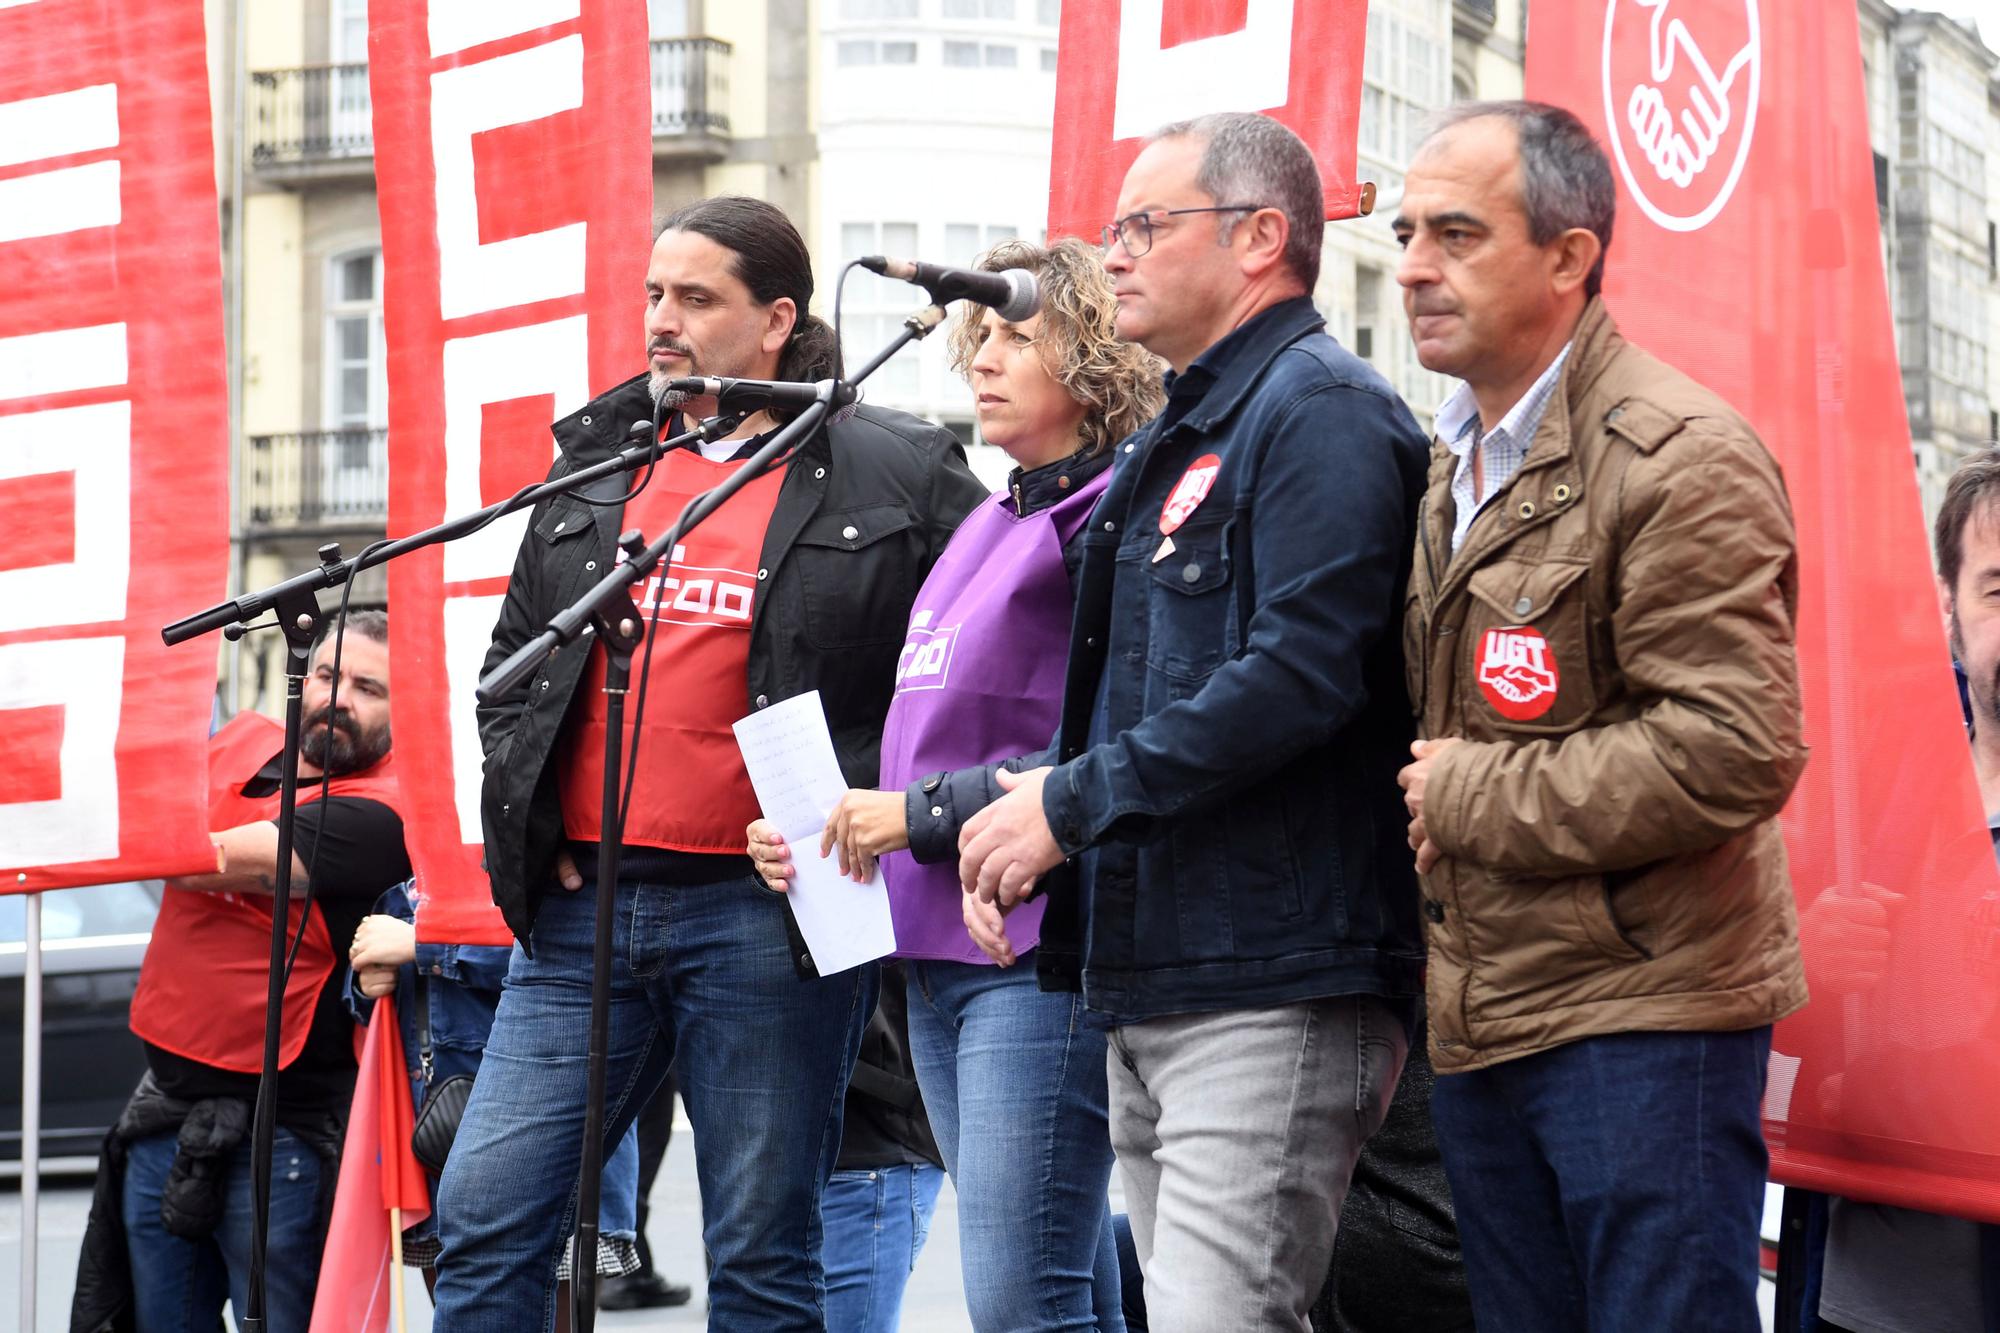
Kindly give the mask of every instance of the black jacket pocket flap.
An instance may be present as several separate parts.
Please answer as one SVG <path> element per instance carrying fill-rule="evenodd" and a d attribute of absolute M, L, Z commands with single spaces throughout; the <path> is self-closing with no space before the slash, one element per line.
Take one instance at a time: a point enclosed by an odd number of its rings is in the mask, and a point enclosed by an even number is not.
<path fill-rule="evenodd" d="M 591 531 L 594 525 L 589 508 L 572 502 L 556 502 L 533 527 L 535 535 L 551 545 Z"/>
<path fill-rule="evenodd" d="M 916 517 L 900 504 L 886 503 L 821 513 L 807 523 L 796 539 L 796 545 L 853 551 L 915 526 Z"/>

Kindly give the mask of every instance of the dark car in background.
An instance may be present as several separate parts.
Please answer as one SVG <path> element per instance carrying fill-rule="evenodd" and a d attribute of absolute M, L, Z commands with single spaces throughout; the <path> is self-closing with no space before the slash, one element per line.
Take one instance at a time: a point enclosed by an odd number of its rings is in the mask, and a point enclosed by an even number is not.
<path fill-rule="evenodd" d="M 42 896 L 43 1017 L 42 1040 L 41 1153 L 44 1159 L 96 1158 L 105 1133 L 118 1116 L 145 1069 L 143 1050 L 128 1028 L 129 1006 L 163 891 L 160 880 L 47 891 Z M 0 1161 L 17 1164 L 21 1155 L 22 1036 L 27 898 L 22 894 L 0 896 Z"/>

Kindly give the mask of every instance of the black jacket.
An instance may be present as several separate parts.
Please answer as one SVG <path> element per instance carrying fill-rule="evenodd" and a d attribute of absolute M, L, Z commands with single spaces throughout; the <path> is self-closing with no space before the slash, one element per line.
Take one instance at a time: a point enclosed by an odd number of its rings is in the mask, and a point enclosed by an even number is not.
<path fill-rule="evenodd" d="M 176 1158 L 162 1193 L 162 1222 L 177 1235 L 208 1235 L 222 1214 L 229 1185 L 227 1162 L 251 1129 L 251 1104 L 227 1096 L 188 1102 L 167 1096 L 148 1072 L 103 1142 L 85 1231 L 80 1247 L 71 1314 L 71 1333 L 129 1333 L 136 1328 L 135 1299 L 123 1213 L 123 1190 L 128 1149 L 133 1142 L 174 1130 L 179 1136 Z M 280 1109 L 278 1122 L 313 1149 L 321 1162 L 317 1202 L 319 1234 L 324 1235 L 330 1216 L 345 1128 L 345 1107 L 337 1112 L 326 1108 Z"/>
<path fill-rule="evenodd" d="M 1426 1333 L 1469 1333 L 1474 1328 L 1453 1204 L 1428 1108 L 1436 1077 L 1428 1062 L 1422 1013 L 1383 1125 L 1362 1146 L 1340 1214 L 1332 1266 L 1310 1319 L 1315 1333 L 1388 1333 L 1392 1330 L 1422 1329 Z"/>
<path fill-rule="evenodd" d="M 902 413 L 863 406 L 852 418 L 815 433 L 790 459 L 764 542 L 752 618 L 747 690 L 755 708 L 818 689 L 845 779 L 854 787 L 873 788 L 877 783 L 880 735 L 911 602 L 954 528 L 988 493 L 967 468 L 961 447 L 949 432 Z M 482 805 L 486 861 L 496 903 L 524 948 L 564 836 L 553 754 L 583 673 L 591 643 L 581 642 L 556 651 L 518 692 L 478 710 L 486 766 Z M 547 621 L 610 568 L 624 509 L 558 496 L 536 507 L 516 561 L 485 665 L 490 670 L 544 628 Z M 629 423 L 649 418 L 653 406 L 643 374 L 617 387 L 552 427 L 561 454 L 550 474 L 555 478 L 604 460 L 622 446 Z M 617 476 L 593 486 L 592 495 L 612 499 L 628 489 L 629 477 Z"/>
<path fill-rule="evenodd" d="M 943 1165 L 917 1080 L 908 1032 L 907 978 L 900 963 L 885 960 L 881 973 L 881 987 L 877 1008 L 866 1027 L 846 1095 L 842 1140 L 835 1164 L 836 1171 L 870 1170 L 917 1164 Z"/>

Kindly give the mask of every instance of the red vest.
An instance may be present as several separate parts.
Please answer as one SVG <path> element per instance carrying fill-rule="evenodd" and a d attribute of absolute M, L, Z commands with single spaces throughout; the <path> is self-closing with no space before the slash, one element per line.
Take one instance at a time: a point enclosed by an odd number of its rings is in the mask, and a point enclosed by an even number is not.
<path fill-rule="evenodd" d="M 651 664 L 637 776 L 624 835 L 625 844 L 694 852 L 743 852 L 746 825 L 760 814 L 731 726 L 749 712 L 748 677 L 751 620 L 763 543 L 784 475 L 779 469 L 748 484 L 685 538 L 664 577 L 656 570 L 635 600 L 650 629 L 646 647 Z M 606 713 L 603 651 L 595 647 L 572 710 L 558 767 L 565 831 L 573 840 L 599 840 Z M 712 462 L 689 450 L 676 448 L 661 461 L 649 486 L 625 508 L 623 526 L 640 528 L 651 540 L 669 528 L 690 499 L 724 480 L 741 463 Z M 642 663 L 635 660 L 626 712 L 625 755 L 631 755 L 633 715 Z"/>
<path fill-rule="evenodd" d="M 140 1039 L 190 1060 L 231 1072 L 258 1073 L 261 1067 L 273 906 L 270 895 L 207 892 L 177 888 L 168 882 L 130 1009 L 130 1028 Z M 257 713 L 241 713 L 218 731 L 209 742 L 209 826 L 212 833 L 276 817 L 280 795 L 249 797 L 241 790 L 283 746 L 282 725 Z M 336 963 L 324 920 L 316 909 L 309 919 L 284 996 L 279 1065 L 290 1066 L 305 1045 L 318 995 Z M 331 780 L 329 794 L 370 799 L 396 808 L 399 794 L 390 756 L 367 770 Z M 301 779 L 296 800 L 301 807 L 320 798 L 320 781 Z M 303 885 L 295 882 L 288 931 L 296 935 L 301 917 Z"/>

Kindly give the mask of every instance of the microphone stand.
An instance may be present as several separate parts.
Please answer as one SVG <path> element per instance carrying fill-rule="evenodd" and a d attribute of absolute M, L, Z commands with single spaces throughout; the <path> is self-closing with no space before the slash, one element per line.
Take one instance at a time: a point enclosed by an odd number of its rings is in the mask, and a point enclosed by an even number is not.
<path fill-rule="evenodd" d="M 523 686 L 547 657 L 593 629 L 606 651 L 606 733 L 598 858 L 586 1098 L 575 1232 L 572 1251 L 572 1329 L 584 1333 L 594 1329 L 608 1046 L 608 1005 L 615 891 L 623 835 L 618 816 L 625 699 L 629 686 L 631 660 L 643 637 L 642 618 L 629 590 L 657 566 L 668 567 L 673 547 L 731 497 L 820 427 L 841 388 L 859 384 L 908 343 L 924 337 L 946 317 L 942 305 L 932 304 L 907 317 L 900 332 L 850 380 L 822 380 L 816 398 L 720 484 L 691 501 L 667 533 L 648 545 L 637 529 L 623 531 L 617 542 L 627 556 L 575 601 L 549 619 L 543 632 L 516 650 L 480 681 L 475 696 L 489 705 Z"/>
<path fill-rule="evenodd" d="M 742 412 L 711 418 L 696 429 L 662 444 L 650 422 L 647 444 L 626 449 L 605 462 L 518 492 L 508 499 L 342 560 L 337 543 L 321 546 L 319 567 L 266 588 L 216 605 L 164 627 L 161 638 L 170 647 L 220 628 L 233 641 L 257 626 L 250 623 L 269 610 L 286 641 L 286 694 L 270 959 L 261 1072 L 253 1116 L 252 1157 L 253 1226 L 246 1301 L 241 1320 L 243 1333 L 264 1333 L 271 1162 L 275 1129 L 277 1059 L 281 1037 L 302 718 L 302 693 L 314 636 L 321 622 L 316 590 L 344 585 L 360 570 L 382 564 L 407 552 L 465 535 L 504 515 L 612 475 L 636 470 L 674 446 L 724 437 L 741 424 Z"/>

